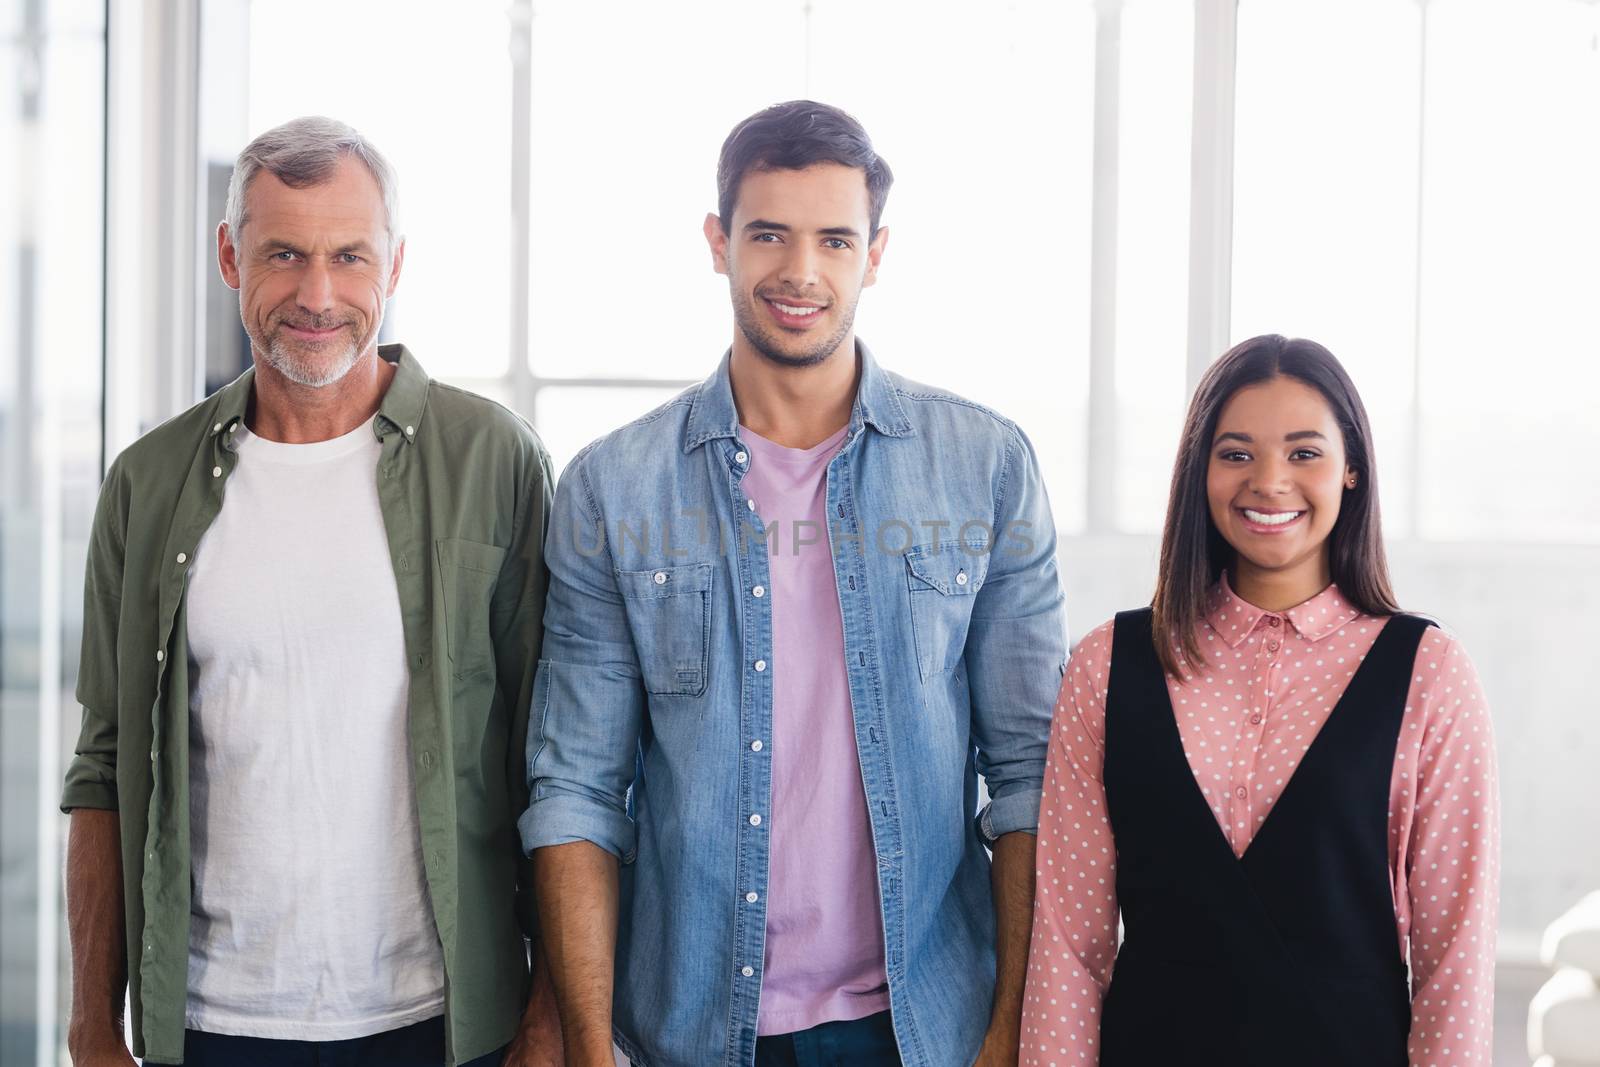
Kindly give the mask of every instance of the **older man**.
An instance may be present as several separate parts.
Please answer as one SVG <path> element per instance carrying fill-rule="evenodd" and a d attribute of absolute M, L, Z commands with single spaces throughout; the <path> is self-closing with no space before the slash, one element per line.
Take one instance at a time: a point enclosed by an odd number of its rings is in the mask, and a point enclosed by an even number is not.
<path fill-rule="evenodd" d="M 217 238 L 221 274 L 238 292 L 254 365 L 231 385 L 140 439 L 114 462 L 101 493 L 89 554 L 80 698 L 84 724 L 62 803 L 72 813 L 67 884 L 75 983 L 69 1044 L 76 1064 L 129 1064 L 121 1018 L 125 987 L 131 998 L 134 1050 L 149 1061 L 205 1065 L 558 1063 L 559 1036 L 517 845 L 515 817 L 526 802 L 520 769 L 546 580 L 542 546 L 551 492 L 548 456 L 524 421 L 490 401 L 432 382 L 404 346 L 376 344 L 404 259 L 392 168 L 354 129 L 329 119 L 302 118 L 266 132 L 240 154 Z"/>

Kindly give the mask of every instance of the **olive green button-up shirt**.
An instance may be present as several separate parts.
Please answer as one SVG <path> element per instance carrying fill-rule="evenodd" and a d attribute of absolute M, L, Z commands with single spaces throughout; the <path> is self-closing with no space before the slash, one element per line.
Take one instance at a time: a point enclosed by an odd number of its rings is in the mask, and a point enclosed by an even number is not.
<path fill-rule="evenodd" d="M 515 823 L 527 803 L 524 752 L 531 684 L 539 653 L 546 581 L 543 547 L 553 483 L 547 453 L 524 420 L 491 401 L 431 380 L 403 346 L 383 345 L 379 355 L 397 366 L 372 428 L 383 446 L 375 477 L 399 594 L 409 673 L 409 744 L 426 879 L 445 964 L 448 1058 L 459 1063 L 494 1050 L 511 1040 L 526 1002 L 528 971 L 524 932 L 532 930 L 531 886 Z M 218 514 L 237 458 L 232 440 L 252 393 L 251 370 L 213 396 L 144 436 L 114 461 L 102 489 L 90 542 L 78 700 L 83 708 L 82 731 L 65 782 L 62 807 L 117 810 L 120 821 L 134 1052 L 156 1062 L 182 1062 L 190 927 L 189 662 L 185 620 L 187 572 L 202 536 Z M 340 515 L 328 515 L 328 537 L 339 537 Z"/>

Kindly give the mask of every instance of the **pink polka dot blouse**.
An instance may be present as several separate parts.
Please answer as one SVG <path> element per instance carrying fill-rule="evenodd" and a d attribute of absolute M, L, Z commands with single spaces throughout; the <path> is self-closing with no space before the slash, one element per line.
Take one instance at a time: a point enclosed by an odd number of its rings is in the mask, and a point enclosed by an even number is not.
<path fill-rule="evenodd" d="M 1496 764 L 1489 714 L 1476 673 L 1459 642 L 1436 627 L 1422 638 L 1404 713 L 1390 789 L 1389 854 L 1397 937 L 1411 969 L 1412 1020 L 1408 1044 L 1411 1067 L 1490 1065 L 1499 852 Z M 1332 587 L 1287 612 L 1268 612 L 1240 600 L 1223 580 L 1214 590 L 1198 637 L 1208 665 L 1181 682 L 1166 679 L 1184 748 L 1197 784 L 1237 855 L 1242 856 L 1387 620 L 1360 613 Z M 1055 709 L 1038 834 L 1036 903 L 1023 1018 L 1021 1063 L 1026 1067 L 1077 1067 L 1099 1064 L 1100 1004 L 1110 981 L 1118 943 L 1115 852 L 1103 783 L 1105 716 L 1113 627 L 1109 622 L 1090 633 L 1072 654 Z"/>

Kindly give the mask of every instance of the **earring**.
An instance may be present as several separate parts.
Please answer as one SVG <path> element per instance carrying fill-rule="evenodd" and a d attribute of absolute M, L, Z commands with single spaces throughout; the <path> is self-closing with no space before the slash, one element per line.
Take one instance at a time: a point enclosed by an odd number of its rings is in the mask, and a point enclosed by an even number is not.
<path fill-rule="evenodd" d="M 1356 477 L 1353 475 L 1346 480 L 1346 486 L 1349 490 L 1355 488 L 1356 484 Z"/>

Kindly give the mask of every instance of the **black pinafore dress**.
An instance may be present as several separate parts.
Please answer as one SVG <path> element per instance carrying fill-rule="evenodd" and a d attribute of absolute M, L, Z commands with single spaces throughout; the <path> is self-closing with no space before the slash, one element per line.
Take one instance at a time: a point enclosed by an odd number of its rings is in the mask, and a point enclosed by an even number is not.
<path fill-rule="evenodd" d="M 1100 1067 L 1169 1067 L 1211 1064 L 1250 1067 L 1406 1067 L 1410 1013 L 1407 970 L 1399 949 L 1389 867 L 1388 792 L 1412 669 L 1427 620 L 1405 614 L 1390 618 L 1241 859 L 1235 854 L 1200 790 L 1184 752 L 1146 610 L 1120 614 L 1116 620 L 1107 700 L 1104 781 L 1117 858 L 1116 886 L 1125 933 L 1102 1010 Z"/>

